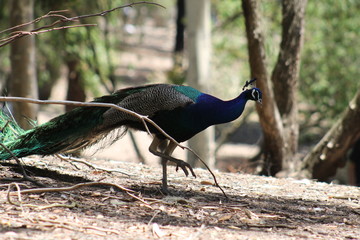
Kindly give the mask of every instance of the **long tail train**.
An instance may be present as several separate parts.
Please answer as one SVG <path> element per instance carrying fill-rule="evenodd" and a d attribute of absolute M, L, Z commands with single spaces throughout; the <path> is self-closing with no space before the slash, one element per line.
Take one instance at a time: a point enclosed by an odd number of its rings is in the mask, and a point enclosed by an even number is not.
<path fill-rule="evenodd" d="M 112 94 L 95 99 L 94 102 L 111 103 L 148 117 L 158 125 L 163 130 L 178 142 L 183 142 L 212 125 L 233 121 L 241 115 L 248 100 L 262 102 L 262 92 L 256 88 L 245 90 L 237 97 L 231 100 L 225 101 L 187 86 L 164 84 L 154 84 L 136 87 L 121 89 Z M 0 160 L 31 155 L 48 155 L 67 152 L 92 145 L 102 139 L 111 131 L 122 127 L 145 131 L 142 121 L 132 115 L 112 108 L 102 107 L 93 107 L 82 106 L 55 118 L 46 123 L 27 131 L 23 130 L 1 112 L 0 119 L 0 141 L 6 148 L 0 148 Z M 166 166 L 168 161 L 172 161 L 188 175 L 188 168 L 195 177 L 192 167 L 187 163 L 171 156 L 177 145 L 171 141 L 167 141 L 166 137 L 156 128 L 149 126 L 149 130 L 155 136 L 149 148 L 150 152 L 162 158 L 163 174 L 163 190 L 167 192 L 167 175 Z M 256 80 L 247 81 L 244 88 Z M 165 148 L 160 147 L 166 144 Z"/>
<path fill-rule="evenodd" d="M 0 146 L 0 160 L 10 159 L 15 156 L 19 158 L 31 155 L 48 155 L 69 152 L 91 145 L 102 139 L 104 135 L 108 133 L 111 129 L 103 129 L 99 128 L 103 120 L 102 115 L 110 108 L 102 107 L 79 107 L 71 111 L 55 118 L 30 130 L 24 130 L 19 127 L 14 120 L 2 111 L 0 111 L 0 141 L 7 149 Z M 94 102 L 112 103 L 108 97 L 108 95 L 94 100 Z"/>

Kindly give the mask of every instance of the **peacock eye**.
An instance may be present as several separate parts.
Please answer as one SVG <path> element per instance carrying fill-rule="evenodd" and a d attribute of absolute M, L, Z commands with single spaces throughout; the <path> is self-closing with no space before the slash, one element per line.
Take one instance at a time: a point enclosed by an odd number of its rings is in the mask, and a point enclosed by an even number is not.
<path fill-rule="evenodd" d="M 254 88 L 252 91 L 252 96 L 254 100 L 257 100 L 258 98 L 258 93 Z"/>

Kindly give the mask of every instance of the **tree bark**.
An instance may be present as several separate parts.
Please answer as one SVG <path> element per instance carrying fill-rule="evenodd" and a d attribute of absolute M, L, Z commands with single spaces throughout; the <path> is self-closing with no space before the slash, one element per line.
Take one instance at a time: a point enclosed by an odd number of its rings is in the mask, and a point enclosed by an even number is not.
<path fill-rule="evenodd" d="M 296 153 L 298 148 L 298 138 L 299 132 L 297 99 L 298 83 L 298 79 L 300 64 L 300 55 L 303 44 L 304 28 L 304 16 L 307 0 L 298 1 L 288 0 L 282 0 L 282 37 L 278 59 L 272 74 L 271 80 L 274 86 L 274 95 L 276 103 L 278 107 L 281 118 L 284 131 L 283 130 L 284 146 L 284 155 L 282 171 L 290 172 L 294 172 L 296 167 L 293 157 Z"/>
<path fill-rule="evenodd" d="M 337 168 L 344 166 L 346 160 L 345 157 L 347 152 L 360 137 L 360 89 L 359 89 L 352 101 L 351 101 L 339 120 L 333 126 L 321 140 L 304 159 L 302 169 L 305 176 L 324 181 L 328 180 L 328 178 L 335 175 Z"/>
<path fill-rule="evenodd" d="M 263 93 L 263 102 L 262 106 L 257 106 L 257 109 L 264 136 L 264 165 L 262 174 L 269 175 L 274 175 L 282 169 L 282 162 L 284 155 L 284 150 L 283 128 L 279 111 L 276 104 L 272 85 L 266 67 L 266 59 L 263 34 L 261 29 L 260 22 L 259 3 L 255 0 L 243 0 L 242 4 L 245 20 L 246 31 L 248 42 L 248 51 L 250 67 L 252 77 L 257 77 L 257 82 L 256 83 Z"/>
<path fill-rule="evenodd" d="M 211 45 L 211 0 L 197 0 L 195 1 L 187 0 L 185 5 L 186 5 L 187 24 L 186 26 L 188 39 L 187 40 L 187 46 L 189 62 L 189 66 L 187 74 L 187 82 L 192 86 L 202 91 L 207 91 L 210 84 L 210 67 Z M 188 141 L 189 147 L 199 154 L 199 155 L 211 168 L 215 162 L 214 149 L 215 151 L 214 136 L 214 128 L 211 127 L 200 133 Z M 191 152 L 188 155 L 188 163 L 194 166 L 199 162 Z"/>
<path fill-rule="evenodd" d="M 38 92 L 36 72 L 35 49 L 35 40 L 34 36 L 27 36 L 29 37 L 24 37 L 17 40 L 11 44 L 11 68 L 10 91 L 10 95 L 19 97 L 38 98 Z M 11 3 L 11 12 L 10 21 L 12 27 L 23 23 L 29 22 L 34 19 L 33 16 L 33 7 L 34 3 L 33 0 L 13 0 Z M 37 116 L 38 106 L 34 104 L 24 103 L 13 103 L 13 114 L 20 126 L 25 129 L 28 129 L 33 127 L 29 122 L 27 118 L 35 120 Z M 28 31 L 33 28 L 33 25 L 29 25 L 18 30 Z"/>
<path fill-rule="evenodd" d="M 184 49 L 184 42 L 185 22 L 185 0 L 177 0 L 177 9 L 176 28 L 176 33 L 175 40 L 174 53 L 182 53 Z"/>
<path fill-rule="evenodd" d="M 68 69 L 68 87 L 66 100 L 84 102 L 86 101 L 86 94 L 84 89 L 84 85 L 83 81 L 81 77 L 81 72 L 79 69 L 79 60 L 75 59 L 73 60 L 69 60 L 66 62 Z M 77 106 L 66 105 L 65 108 L 66 112 L 73 110 Z"/>
<path fill-rule="evenodd" d="M 266 69 L 266 60 L 264 44 L 264 37 L 261 28 L 261 19 L 259 7 L 259 1 L 253 0 L 242 0 L 242 6 L 244 12 L 249 54 L 249 59 L 252 77 L 258 78 L 257 84 L 263 93 L 263 107 L 257 107 L 264 136 L 264 163 L 262 174 L 274 175 L 282 170 L 288 172 L 294 171 L 295 166 L 293 157 L 297 150 L 298 142 L 298 130 L 296 97 L 300 60 L 300 54 L 303 40 L 304 22 L 304 14 L 307 1 L 296 1 L 286 0 L 282 1 L 282 39 L 278 59 L 271 77 L 271 81 Z"/>

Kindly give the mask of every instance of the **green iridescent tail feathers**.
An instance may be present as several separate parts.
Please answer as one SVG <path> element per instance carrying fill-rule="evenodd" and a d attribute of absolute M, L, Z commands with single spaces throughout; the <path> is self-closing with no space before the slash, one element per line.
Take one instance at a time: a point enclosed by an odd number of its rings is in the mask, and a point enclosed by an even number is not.
<path fill-rule="evenodd" d="M 79 107 L 79 108 L 59 116 L 43 124 L 37 126 L 29 130 L 24 130 L 20 128 L 12 118 L 8 116 L 2 111 L 0 111 L 0 142 L 4 145 L 0 147 L 0 160 L 10 159 L 15 156 L 20 158 L 31 155 L 49 155 L 56 154 L 61 152 L 65 153 L 91 145 L 101 138 L 102 134 L 96 131 L 97 127 L 102 120 L 101 116 L 106 109 L 106 108 Z"/>
<path fill-rule="evenodd" d="M 0 142 L 4 146 L 0 146 L 0 159 L 7 159 L 12 157 L 10 152 L 9 151 L 13 142 L 14 144 L 20 136 L 23 135 L 26 131 L 21 128 L 15 121 L 12 117 L 3 110 L 0 110 Z M 5 145 L 7 149 L 4 148 Z"/>
<path fill-rule="evenodd" d="M 0 111 L 0 142 L 3 143 L 4 143 L 15 140 L 17 137 L 25 132 L 14 120 L 3 111 Z"/>

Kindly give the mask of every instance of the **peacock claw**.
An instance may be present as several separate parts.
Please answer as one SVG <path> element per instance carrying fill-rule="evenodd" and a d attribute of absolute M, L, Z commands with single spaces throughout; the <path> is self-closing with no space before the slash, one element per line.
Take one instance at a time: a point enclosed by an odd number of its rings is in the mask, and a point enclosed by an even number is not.
<path fill-rule="evenodd" d="M 177 172 L 179 168 L 181 168 L 186 176 L 190 175 L 189 174 L 188 170 L 186 169 L 188 168 L 193 176 L 196 178 L 196 175 L 194 171 L 193 170 L 193 169 L 189 163 L 188 165 L 188 163 L 181 160 L 175 159 L 177 160 L 173 159 L 175 160 L 171 160 L 175 163 L 176 163 L 176 170 Z"/>

